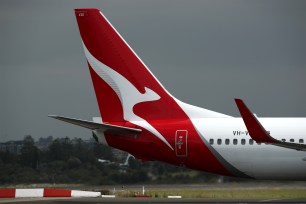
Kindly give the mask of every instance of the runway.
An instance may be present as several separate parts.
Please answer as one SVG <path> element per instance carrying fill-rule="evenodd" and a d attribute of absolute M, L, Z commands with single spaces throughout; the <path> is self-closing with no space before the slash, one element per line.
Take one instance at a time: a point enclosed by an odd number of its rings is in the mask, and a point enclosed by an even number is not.
<path fill-rule="evenodd" d="M 169 203 L 174 204 L 178 203 L 179 204 L 185 203 L 183 204 L 207 203 L 306 203 L 306 198 L 284 199 L 215 199 L 211 198 L 203 199 L 175 199 L 143 198 L 31 198 L 25 199 L 0 199 L 0 203 L 13 203 L 28 204 L 32 203 L 39 204 L 70 204 L 74 203 L 81 204 L 94 204 L 101 203 L 106 204 L 123 203 L 121 204 L 128 203 L 137 203 L 139 204 L 143 203 L 145 204 L 149 203 L 158 204 L 164 204 Z"/>

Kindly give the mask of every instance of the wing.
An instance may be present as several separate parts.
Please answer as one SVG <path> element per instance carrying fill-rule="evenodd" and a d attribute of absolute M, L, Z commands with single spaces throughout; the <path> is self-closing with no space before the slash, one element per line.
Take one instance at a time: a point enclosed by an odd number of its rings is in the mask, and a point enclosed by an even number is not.
<path fill-rule="evenodd" d="M 237 106 L 246 126 L 250 136 L 254 140 L 258 143 L 264 143 L 282 147 L 302 151 L 306 151 L 306 146 L 305 144 L 291 143 L 281 141 L 276 139 L 271 136 L 270 135 L 261 124 L 244 103 L 243 100 L 239 99 L 235 99 Z"/>
<path fill-rule="evenodd" d="M 96 122 L 83 120 L 79 119 L 64 117 L 63 116 L 49 115 L 48 117 L 54 118 L 62 121 L 70 123 L 76 125 L 93 130 L 99 130 L 104 132 L 109 131 L 113 133 L 124 134 L 136 134 L 141 132 L 142 130 L 140 129 L 114 125 L 102 123 L 98 123 Z"/>

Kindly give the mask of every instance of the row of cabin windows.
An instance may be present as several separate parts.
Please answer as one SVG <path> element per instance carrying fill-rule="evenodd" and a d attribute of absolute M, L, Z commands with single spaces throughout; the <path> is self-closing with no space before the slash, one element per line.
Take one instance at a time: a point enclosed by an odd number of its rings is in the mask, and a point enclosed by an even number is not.
<path fill-rule="evenodd" d="M 239 144 L 243 145 L 246 145 L 247 141 L 246 139 L 241 139 L 241 143 Z M 254 144 L 254 140 L 253 139 L 249 139 L 248 142 L 249 145 L 253 145 Z M 238 139 L 233 139 L 233 145 L 238 145 Z M 217 144 L 220 145 L 222 144 L 222 139 L 217 139 Z M 230 139 L 225 139 L 225 144 L 228 145 L 230 144 Z M 214 139 L 210 139 L 209 141 L 212 146 L 214 143 Z M 303 139 L 299 139 L 299 143 L 303 144 L 304 142 L 304 140 Z M 294 139 L 290 139 L 289 141 L 293 143 L 294 141 Z M 282 139 L 283 142 L 286 142 L 286 139 Z M 256 143 L 259 145 L 260 145 L 260 143 Z"/>

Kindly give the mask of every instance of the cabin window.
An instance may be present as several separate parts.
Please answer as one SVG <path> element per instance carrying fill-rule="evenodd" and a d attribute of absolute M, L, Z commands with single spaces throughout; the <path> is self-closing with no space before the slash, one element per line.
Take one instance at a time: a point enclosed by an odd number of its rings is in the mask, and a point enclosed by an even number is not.
<path fill-rule="evenodd" d="M 294 139 L 290 139 L 290 142 L 294 142 Z"/>
<path fill-rule="evenodd" d="M 246 142 L 245 139 L 241 139 L 241 144 L 244 145 L 245 145 Z"/>
<path fill-rule="evenodd" d="M 237 139 L 234 139 L 233 142 L 234 145 L 237 145 L 238 141 Z"/>
<path fill-rule="evenodd" d="M 225 142 L 226 145 L 229 145 L 230 144 L 230 140 L 228 139 L 226 139 Z"/>
<path fill-rule="evenodd" d="M 253 139 L 249 139 L 249 144 L 252 145 L 253 145 L 254 141 Z"/>
<path fill-rule="evenodd" d="M 213 145 L 214 143 L 214 139 L 210 139 L 210 144 Z"/>
<path fill-rule="evenodd" d="M 218 145 L 221 145 L 222 144 L 222 140 L 220 139 L 218 139 L 217 142 Z"/>
<path fill-rule="evenodd" d="M 304 143 L 304 140 L 303 139 L 299 139 L 299 143 Z"/>

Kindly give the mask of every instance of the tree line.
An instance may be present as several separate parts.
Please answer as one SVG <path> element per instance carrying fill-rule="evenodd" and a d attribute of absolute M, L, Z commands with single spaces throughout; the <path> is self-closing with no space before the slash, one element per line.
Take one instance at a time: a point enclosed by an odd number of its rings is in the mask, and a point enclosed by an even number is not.
<path fill-rule="evenodd" d="M 215 182 L 220 178 L 217 176 L 187 169 L 159 162 L 142 162 L 134 158 L 130 158 L 128 167 L 117 162 L 102 163 L 97 160 L 100 159 L 111 161 L 115 161 L 114 155 L 110 147 L 93 142 L 85 142 L 81 139 L 59 138 L 52 141 L 48 148 L 42 150 L 36 147 L 34 139 L 30 136 L 26 136 L 23 141 L 23 145 L 19 155 L 12 154 L 8 152 L 0 152 L 0 185 L 13 184 L 50 183 L 55 184 L 66 183 L 96 185 L 121 184 L 152 183 L 164 184 L 179 183 L 192 183 Z"/>

